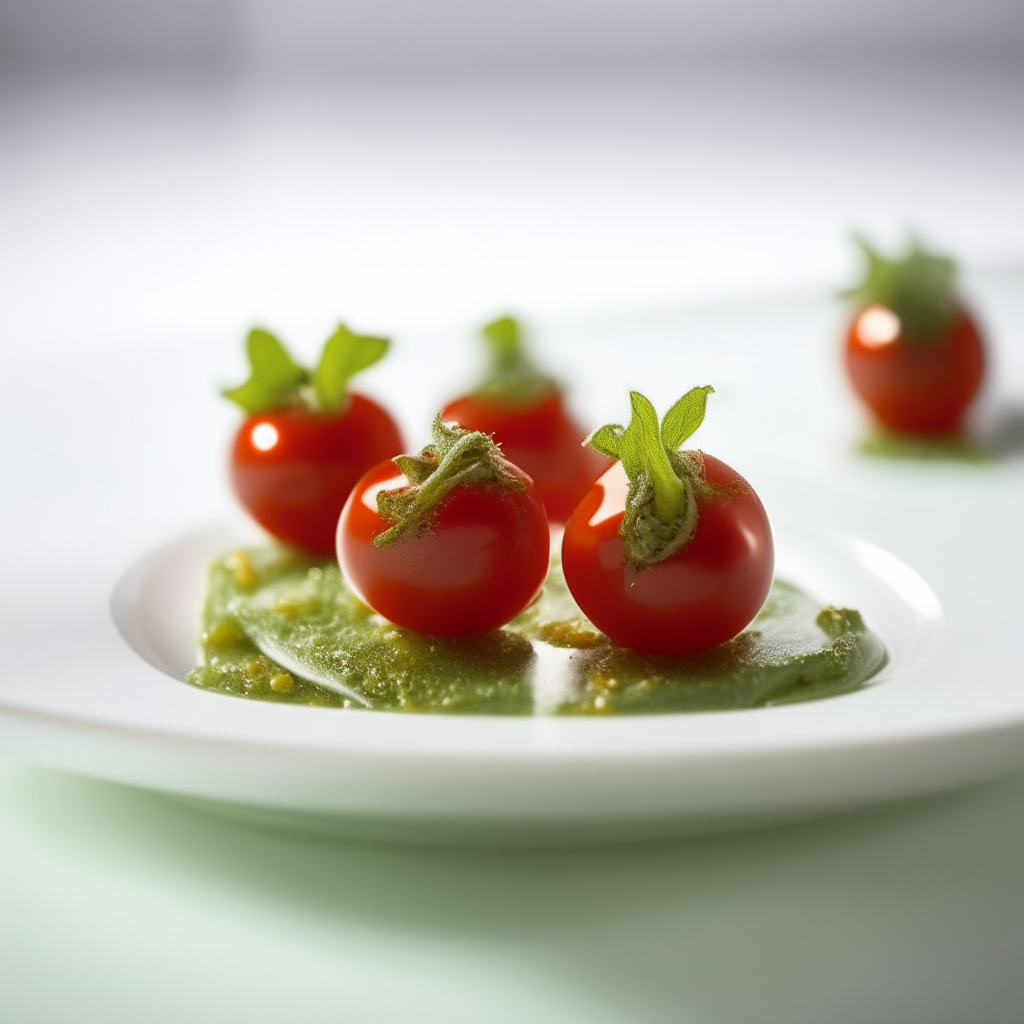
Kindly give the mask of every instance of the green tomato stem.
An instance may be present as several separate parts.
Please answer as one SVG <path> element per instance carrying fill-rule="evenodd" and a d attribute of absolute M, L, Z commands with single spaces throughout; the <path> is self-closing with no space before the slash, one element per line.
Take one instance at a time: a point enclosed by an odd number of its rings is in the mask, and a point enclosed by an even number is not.
<path fill-rule="evenodd" d="M 652 486 L 654 490 L 654 512 L 658 519 L 664 523 L 670 523 L 680 515 L 685 507 L 687 499 L 687 484 L 677 476 L 662 446 L 648 464 Z"/>
<path fill-rule="evenodd" d="M 374 547 L 383 548 L 430 527 L 434 514 L 449 493 L 460 485 L 488 487 L 506 490 L 519 490 L 527 485 L 501 456 L 499 448 L 488 435 L 445 423 L 438 417 L 433 426 L 434 443 L 424 448 L 418 456 L 398 456 L 394 461 L 406 477 L 409 485 L 377 494 L 378 514 L 392 525 L 373 539 Z"/>
<path fill-rule="evenodd" d="M 583 443 L 605 455 L 620 460 L 629 483 L 620 534 L 624 540 L 628 567 L 633 573 L 667 557 L 687 544 L 696 531 L 698 518 L 697 497 L 704 487 L 702 462 L 684 456 L 677 450 L 700 425 L 704 418 L 707 397 L 714 388 L 702 385 L 687 392 L 660 421 L 651 402 L 639 392 L 630 392 L 632 417 L 627 427 L 610 423 L 593 432 Z"/>
<path fill-rule="evenodd" d="M 523 341 L 523 331 L 518 321 L 506 315 L 482 327 L 480 333 L 490 353 L 490 370 L 486 378 L 475 390 L 474 394 L 479 398 L 514 405 L 529 405 L 548 393 L 560 391 L 556 382 L 535 366 L 527 354 Z"/>
<path fill-rule="evenodd" d="M 470 432 L 459 438 L 444 455 L 437 468 L 419 487 L 418 502 L 423 506 L 433 506 L 459 481 L 464 471 L 455 468 L 461 460 L 475 449 L 480 449 L 483 435 L 478 432 Z"/>

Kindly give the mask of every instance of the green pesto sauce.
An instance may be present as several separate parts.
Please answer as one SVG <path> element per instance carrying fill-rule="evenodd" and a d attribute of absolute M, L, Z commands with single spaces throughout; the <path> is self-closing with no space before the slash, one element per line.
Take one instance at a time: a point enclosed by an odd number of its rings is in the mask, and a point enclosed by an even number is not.
<path fill-rule="evenodd" d="M 795 586 L 776 579 L 764 608 L 746 630 L 730 641 L 700 654 L 682 657 L 647 656 L 611 642 L 585 618 L 569 592 L 556 559 L 541 597 L 504 629 L 468 638 L 437 638 L 400 629 L 374 613 L 353 595 L 335 564 L 314 560 L 275 543 L 228 554 L 211 563 L 200 642 L 201 664 L 189 673 L 187 682 L 204 689 L 267 701 L 377 710 L 516 715 L 692 712 L 749 708 L 822 698 L 856 690 L 885 664 L 886 651 L 855 611 L 824 607 Z"/>
<path fill-rule="evenodd" d="M 861 452 L 871 456 L 899 460 L 912 460 L 936 462 L 981 463 L 992 462 L 994 455 L 965 438 L 958 435 L 916 435 L 895 433 L 875 427 L 863 437 L 858 447 Z"/>

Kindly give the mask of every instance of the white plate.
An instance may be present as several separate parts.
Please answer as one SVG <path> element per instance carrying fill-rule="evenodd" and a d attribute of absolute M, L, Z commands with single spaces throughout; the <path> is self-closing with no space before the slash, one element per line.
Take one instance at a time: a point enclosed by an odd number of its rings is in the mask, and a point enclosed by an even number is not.
<path fill-rule="evenodd" d="M 221 811 L 314 828 L 434 838 L 527 842 L 658 834 L 757 821 L 915 793 L 999 771 L 1005 758 L 998 730 L 945 732 L 928 729 L 915 713 L 943 666 L 934 660 L 943 626 L 939 600 L 925 582 L 900 560 L 868 542 L 806 526 L 778 537 L 778 573 L 827 601 L 858 608 L 886 644 L 890 662 L 867 689 L 851 695 L 800 705 L 735 712 L 602 719 L 415 715 L 268 704 L 192 689 L 181 682 L 196 660 L 197 613 L 210 557 L 245 540 L 237 528 L 219 527 L 188 534 L 139 561 L 119 582 L 110 604 L 117 628 L 136 654 L 135 683 L 149 695 L 130 722 L 113 728 L 119 687 L 93 687 L 95 721 L 70 723 L 6 712 L 6 732 L 30 749 L 61 734 L 71 767 L 221 805 Z"/>
<path fill-rule="evenodd" d="M 178 681 L 194 657 L 195 611 L 205 557 L 235 540 L 232 531 L 204 531 L 172 542 L 117 579 L 154 536 L 173 537 L 189 517 L 226 508 L 221 449 L 234 419 L 195 372 L 209 361 L 209 345 L 165 353 L 88 353 L 47 369 L 48 406 L 60 415 L 39 416 L 36 391 L 18 386 L 1 406 L 5 481 L 24 485 L 7 491 L 0 617 L 4 671 L 0 672 L 0 747 L 36 762 L 209 802 L 220 809 L 315 828 L 449 840 L 541 841 L 656 834 L 783 818 L 918 794 L 989 778 L 1024 765 L 1024 687 L 1017 641 L 1022 613 L 1024 473 L 1014 458 L 992 466 L 886 464 L 850 455 L 857 416 L 831 361 L 838 316 L 827 302 L 801 300 L 556 327 L 547 335 L 553 353 L 587 352 L 574 378 L 589 422 L 625 405 L 625 383 L 648 386 L 660 407 L 696 382 L 720 386 L 699 443 L 737 468 L 758 490 L 779 532 L 779 570 L 824 600 L 859 607 L 890 649 L 891 662 L 875 683 L 857 694 L 801 705 L 738 712 L 607 719 L 501 719 L 434 717 L 282 706 L 198 691 Z M 413 440 L 466 348 L 455 333 L 408 344 L 382 371 L 379 393 L 411 396 L 406 429 Z M 1006 337 L 1024 336 L 1024 277 L 993 283 L 985 305 Z M 680 360 L 675 374 L 608 374 L 626 347 Z M 1003 348 L 999 385 L 1024 379 L 1016 349 Z M 841 534 L 799 526 L 804 523 L 837 525 L 894 553 Z M 33 379 L 30 358 L 6 379 Z M 114 586 L 119 632 L 106 609 Z"/>

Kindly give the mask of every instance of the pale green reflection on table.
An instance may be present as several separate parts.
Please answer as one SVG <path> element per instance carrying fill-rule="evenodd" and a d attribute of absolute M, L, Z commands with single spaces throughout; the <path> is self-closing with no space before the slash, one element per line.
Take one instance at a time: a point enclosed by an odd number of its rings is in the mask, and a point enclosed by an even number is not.
<path fill-rule="evenodd" d="M 694 1022 L 1003 1021 L 1024 1004 L 1024 979 L 1014 965 L 1024 938 L 1024 777 L 924 802 L 748 834 L 641 846 L 530 852 L 467 852 L 350 845 L 265 831 L 213 818 L 147 793 L 0 762 L 0 1017 L 5 1021 L 423 1021 Z"/>

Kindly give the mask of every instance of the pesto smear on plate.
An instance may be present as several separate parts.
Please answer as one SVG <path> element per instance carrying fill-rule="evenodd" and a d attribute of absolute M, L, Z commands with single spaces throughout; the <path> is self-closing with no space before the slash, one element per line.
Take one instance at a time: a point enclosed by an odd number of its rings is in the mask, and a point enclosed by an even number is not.
<path fill-rule="evenodd" d="M 745 630 L 730 641 L 698 654 L 679 657 L 645 655 L 612 642 L 588 621 L 573 601 L 555 559 L 540 598 L 503 629 L 470 637 L 440 638 L 403 630 L 374 613 L 352 594 L 335 563 L 315 560 L 291 548 L 273 543 L 230 553 L 212 562 L 202 624 L 200 665 L 187 675 L 187 682 L 204 689 L 267 701 L 377 710 L 516 715 L 692 712 L 749 708 L 829 697 L 858 689 L 886 663 L 885 647 L 865 626 L 858 611 L 822 606 L 796 586 L 776 579 L 762 611 Z"/>

